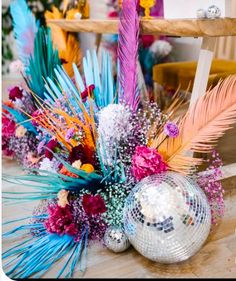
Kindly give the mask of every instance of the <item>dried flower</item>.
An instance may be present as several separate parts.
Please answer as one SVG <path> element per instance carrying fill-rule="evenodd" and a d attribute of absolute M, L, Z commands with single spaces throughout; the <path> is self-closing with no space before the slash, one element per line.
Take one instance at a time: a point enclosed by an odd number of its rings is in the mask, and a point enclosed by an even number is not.
<path fill-rule="evenodd" d="M 86 213 L 86 214 L 91 215 L 97 215 L 105 212 L 106 210 L 105 202 L 104 202 L 103 198 L 99 195 L 94 196 L 90 194 L 85 194 L 82 199 L 82 205 Z"/>
<path fill-rule="evenodd" d="M 93 165 L 89 164 L 84 164 L 81 166 L 81 170 L 82 170 L 88 173 L 91 173 L 95 170 L 94 169 Z"/>
<path fill-rule="evenodd" d="M 95 165 L 95 162 L 94 155 L 90 148 L 85 145 L 81 145 L 80 143 L 80 145 L 73 147 L 69 155 L 68 160 L 71 164 L 75 162 L 76 160 L 80 160 L 83 163 L 93 163 L 91 164 Z"/>
<path fill-rule="evenodd" d="M 203 172 L 199 173 L 197 181 L 199 185 L 204 191 L 205 192 L 209 202 L 211 208 L 212 220 L 212 224 L 216 224 L 221 217 L 223 217 L 224 213 L 224 197 L 223 199 L 224 190 L 222 186 L 222 184 L 220 180 L 222 177 L 222 173 L 221 168 L 223 164 L 221 159 L 220 159 L 219 155 L 220 154 L 213 150 L 212 154 L 212 158 L 207 161 L 211 162 L 211 163 L 207 169 Z"/>
<path fill-rule="evenodd" d="M 172 122 L 169 121 L 165 124 L 164 129 L 164 133 L 168 136 L 174 138 L 178 136 L 179 134 L 179 130 L 176 124 Z"/>
<path fill-rule="evenodd" d="M 15 136 L 19 138 L 21 138 L 26 134 L 27 130 L 28 129 L 24 128 L 21 124 L 20 126 L 18 126 L 15 132 Z"/>
<path fill-rule="evenodd" d="M 13 136 L 15 133 L 16 123 L 12 120 L 6 117 L 7 116 L 2 116 L 2 136 L 9 137 Z"/>
<path fill-rule="evenodd" d="M 16 99 L 21 99 L 23 96 L 23 89 L 21 89 L 17 86 L 13 87 L 15 88 L 10 89 L 9 94 L 9 99 L 13 101 L 16 101 Z"/>
<path fill-rule="evenodd" d="M 65 139 L 67 142 L 73 137 L 75 133 L 75 129 L 74 128 L 70 128 L 66 133 Z"/>
<path fill-rule="evenodd" d="M 77 161 L 73 162 L 72 167 L 73 167 L 79 170 L 81 168 L 82 162 L 79 160 L 75 160 Z"/>
<path fill-rule="evenodd" d="M 43 150 L 44 145 L 45 147 L 46 141 L 45 139 L 44 139 L 40 141 L 37 147 L 37 150 L 38 154 L 41 154 Z"/>
<path fill-rule="evenodd" d="M 37 109 L 39 110 L 35 110 L 32 114 L 32 118 L 33 118 L 31 122 L 32 122 L 33 126 L 37 127 L 38 126 L 39 126 L 40 121 L 42 118 L 43 113 L 41 109 Z"/>
<path fill-rule="evenodd" d="M 65 166 L 64 166 L 60 169 L 60 173 L 67 176 L 75 178 L 79 178 L 78 177 L 76 174 L 72 173 L 71 172 L 67 170 Z"/>
<path fill-rule="evenodd" d="M 51 205 L 48 207 L 49 217 L 45 222 L 45 226 L 48 232 L 51 233 L 55 233 L 59 235 L 65 235 L 65 234 L 73 236 L 77 234 L 78 230 L 76 225 L 74 221 L 70 206 L 68 204 L 64 207 L 63 207 L 56 205 Z"/>
<path fill-rule="evenodd" d="M 83 231 L 85 227 L 88 229 L 88 233 L 89 241 L 98 240 L 102 240 L 104 236 L 105 231 L 107 227 L 107 225 L 104 220 L 102 216 L 103 215 L 89 215 L 85 212 L 83 206 L 82 208 L 82 203 L 80 198 L 78 198 L 70 202 L 70 204 L 74 218 L 78 228 L 78 234 L 75 239 L 75 240 L 79 241 L 81 237 Z"/>
<path fill-rule="evenodd" d="M 28 152 L 27 157 L 27 161 L 33 164 L 35 164 L 39 162 L 40 158 L 36 156 L 34 152 Z"/>
<path fill-rule="evenodd" d="M 39 170 L 42 170 L 54 173 L 56 173 L 58 169 L 59 163 L 58 161 L 54 159 L 50 160 L 47 158 L 43 158 L 43 159 L 40 163 Z"/>
<path fill-rule="evenodd" d="M 60 190 L 62 191 L 59 191 L 57 195 L 58 199 L 58 204 L 60 207 L 64 207 L 69 204 L 68 199 L 69 191 L 65 190 Z"/>
<path fill-rule="evenodd" d="M 132 170 L 133 174 L 136 179 L 136 180 L 140 180 L 148 176 L 160 173 L 166 171 L 167 171 L 167 166 L 165 162 L 163 161 L 162 156 L 158 153 L 156 149 L 154 149 L 147 147 L 143 146 L 140 146 L 136 147 L 135 153 L 132 158 Z"/>
<path fill-rule="evenodd" d="M 51 151 L 55 152 L 55 148 L 59 145 L 58 144 L 57 140 L 53 139 L 52 139 L 47 143 L 45 153 L 45 157 L 51 160 L 52 160 L 53 156 L 53 153 Z"/>

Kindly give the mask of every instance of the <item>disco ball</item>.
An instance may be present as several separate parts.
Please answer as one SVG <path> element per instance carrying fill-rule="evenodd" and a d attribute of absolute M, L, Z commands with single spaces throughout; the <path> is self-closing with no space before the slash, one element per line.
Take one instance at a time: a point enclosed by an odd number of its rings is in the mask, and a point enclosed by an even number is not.
<path fill-rule="evenodd" d="M 186 260 L 195 254 L 201 247 L 208 236 L 211 225 L 211 213 L 207 198 L 195 181 L 183 175 L 172 172 L 168 172 L 148 177 L 139 182 L 129 195 L 126 201 L 124 209 L 124 230 L 130 242 L 136 250 L 144 256 L 151 260 L 162 263 L 174 263 Z"/>
<path fill-rule="evenodd" d="M 104 243 L 107 248 L 112 251 L 118 253 L 118 252 L 122 252 L 129 248 L 130 247 L 130 243 L 127 237 L 124 232 L 121 228 L 110 226 L 112 227 L 107 228 L 107 229 L 104 236 Z"/>

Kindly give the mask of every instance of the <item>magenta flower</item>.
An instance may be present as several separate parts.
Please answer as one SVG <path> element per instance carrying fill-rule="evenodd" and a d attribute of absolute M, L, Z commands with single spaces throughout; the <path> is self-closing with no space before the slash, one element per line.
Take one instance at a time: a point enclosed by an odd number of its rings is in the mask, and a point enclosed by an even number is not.
<path fill-rule="evenodd" d="M 2 116 L 2 136 L 6 137 L 10 137 L 14 135 L 15 133 L 16 127 L 16 123 L 12 120 L 6 117 L 7 116 Z"/>
<path fill-rule="evenodd" d="M 102 197 L 99 195 L 94 196 L 90 194 L 85 194 L 82 199 L 82 205 L 86 214 L 89 215 L 97 215 L 106 212 L 106 208 L 105 203 Z"/>
<path fill-rule="evenodd" d="M 45 157 L 49 159 L 50 160 L 52 160 L 53 156 L 53 153 L 51 151 L 55 152 L 55 148 L 59 145 L 58 144 L 57 140 L 51 139 L 53 140 L 50 140 L 46 146 L 45 155 Z"/>
<path fill-rule="evenodd" d="M 15 86 L 15 87 L 9 90 L 9 99 L 13 101 L 15 101 L 17 99 L 21 99 L 23 96 L 23 90 L 21 89 L 17 86 Z"/>
<path fill-rule="evenodd" d="M 66 207 L 61 207 L 57 205 L 52 205 L 48 207 L 49 217 L 45 222 L 45 226 L 48 232 L 51 233 L 55 233 L 59 235 L 65 235 L 65 234 L 73 236 L 77 234 L 78 230 L 76 225 L 74 222 L 73 214 L 72 213 L 69 205 L 64 206 Z"/>
<path fill-rule="evenodd" d="M 133 176 L 134 176 L 136 180 L 140 180 L 148 176 L 161 173 L 167 171 L 167 164 L 163 161 L 162 156 L 158 153 L 156 149 L 148 148 L 150 147 L 141 146 L 137 146 L 135 150 L 135 153 L 132 158 L 132 168 Z"/>
<path fill-rule="evenodd" d="M 33 126 L 37 127 L 39 124 L 38 122 L 40 122 L 43 115 L 43 113 L 41 109 L 39 109 L 37 110 L 32 113 L 32 118 L 33 116 L 32 122 Z"/>
<path fill-rule="evenodd" d="M 164 132 L 167 136 L 175 138 L 179 135 L 179 130 L 176 124 L 172 122 L 168 121 L 165 125 L 164 128 Z"/>

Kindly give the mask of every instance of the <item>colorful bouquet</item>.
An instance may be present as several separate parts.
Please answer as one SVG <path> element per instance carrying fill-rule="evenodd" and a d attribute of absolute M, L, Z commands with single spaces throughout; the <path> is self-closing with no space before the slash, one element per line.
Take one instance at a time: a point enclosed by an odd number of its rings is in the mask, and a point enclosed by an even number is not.
<path fill-rule="evenodd" d="M 219 180 L 221 176 L 220 168 L 222 164 L 218 154 L 214 150 L 215 143 L 235 121 L 236 103 L 236 76 L 231 76 L 201 97 L 183 116 L 176 118 L 176 111 L 184 101 L 177 95 L 168 109 L 162 113 L 156 103 L 144 102 L 140 96 L 140 90 L 137 86 L 137 61 L 139 30 L 139 18 L 137 10 L 137 1 L 123 0 L 122 10 L 119 27 L 118 66 L 118 80 L 113 80 L 111 59 L 108 53 L 103 53 L 100 67 L 95 51 L 88 51 L 83 59 L 83 75 L 73 63 L 74 76 L 70 78 L 62 66 L 58 57 L 58 52 L 52 48 L 50 30 L 38 29 L 35 33 L 33 50 L 30 54 L 23 52 L 25 86 L 13 88 L 10 92 L 10 103 L 3 104 L 3 151 L 8 155 L 15 155 L 26 169 L 26 174 L 17 176 L 3 175 L 4 180 L 18 184 L 23 184 L 28 191 L 20 192 L 4 192 L 4 201 L 10 203 L 32 201 L 40 201 L 29 217 L 17 218 L 20 226 L 4 233 L 4 238 L 16 237 L 20 238 L 19 244 L 3 253 L 6 274 L 12 278 L 40 277 L 57 261 L 66 256 L 68 257 L 57 277 L 72 277 L 78 265 L 80 270 L 84 271 L 87 247 L 94 240 L 103 241 L 104 236 L 111 227 L 119 229 L 121 235 L 116 239 L 119 243 L 124 234 L 123 228 L 124 222 L 123 211 L 127 198 L 137 184 L 145 178 L 154 175 L 161 175 L 172 171 L 190 176 L 200 186 L 207 196 L 212 211 L 212 223 L 216 223 L 223 214 L 223 190 Z M 208 155 L 212 151 L 212 159 L 206 171 L 199 173 L 199 166 L 206 160 L 188 152 L 200 152 Z M 16 220 L 4 222 L 9 225 Z M 18 236 L 22 232 L 27 235 Z"/>

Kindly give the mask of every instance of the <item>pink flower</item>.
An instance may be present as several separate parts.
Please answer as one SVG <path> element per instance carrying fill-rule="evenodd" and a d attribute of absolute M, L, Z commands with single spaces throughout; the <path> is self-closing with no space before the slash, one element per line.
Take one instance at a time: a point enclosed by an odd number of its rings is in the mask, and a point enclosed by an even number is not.
<path fill-rule="evenodd" d="M 132 170 L 133 174 L 136 179 L 136 180 L 140 180 L 148 176 L 156 174 L 167 171 L 167 164 L 163 161 L 162 156 L 158 153 L 156 149 L 148 148 L 150 147 L 141 146 L 137 146 L 135 152 L 135 153 L 132 158 Z"/>
<path fill-rule="evenodd" d="M 105 212 L 106 210 L 105 202 L 104 202 L 103 198 L 99 195 L 94 196 L 90 194 L 85 194 L 82 199 L 82 205 L 87 215 L 97 215 Z"/>
<path fill-rule="evenodd" d="M 15 133 L 16 127 L 16 123 L 12 120 L 6 117 L 7 116 L 2 116 L 2 136 L 9 137 L 14 135 Z"/>
<path fill-rule="evenodd" d="M 32 122 L 33 126 L 37 127 L 39 124 L 38 122 L 40 122 L 43 116 L 43 113 L 41 109 L 39 109 L 37 110 L 32 113 L 32 118 L 33 116 Z"/>
<path fill-rule="evenodd" d="M 16 101 L 16 99 L 22 99 L 23 95 L 23 89 L 21 89 L 17 86 L 15 86 L 15 87 L 9 90 L 9 99 L 13 101 Z"/>
<path fill-rule="evenodd" d="M 46 228 L 49 233 L 55 233 L 59 235 L 65 235 L 65 234 L 73 236 L 77 234 L 78 230 L 76 224 L 74 223 L 74 219 L 69 205 L 64 206 L 66 207 L 61 207 L 57 205 L 52 205 L 48 207 L 49 214 L 49 218 L 46 220 L 45 225 Z"/>
<path fill-rule="evenodd" d="M 179 130 L 176 124 L 172 122 L 168 121 L 165 125 L 164 128 L 164 132 L 167 136 L 175 138 L 176 137 L 179 135 Z"/>

